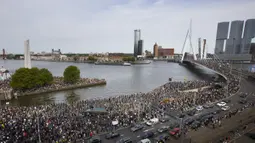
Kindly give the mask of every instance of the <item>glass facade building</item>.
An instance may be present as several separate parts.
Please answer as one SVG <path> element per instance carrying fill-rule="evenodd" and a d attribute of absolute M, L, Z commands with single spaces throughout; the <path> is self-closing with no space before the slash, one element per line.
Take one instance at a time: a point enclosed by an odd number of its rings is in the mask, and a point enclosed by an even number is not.
<path fill-rule="evenodd" d="M 245 27 L 243 35 L 242 46 L 241 53 L 244 54 L 248 54 L 250 53 L 251 41 L 254 36 L 255 38 L 255 19 L 248 19 L 245 23 Z"/>
<path fill-rule="evenodd" d="M 216 40 L 215 50 L 215 54 L 223 53 L 224 47 L 224 43 L 227 38 L 228 38 L 229 22 L 222 22 L 218 23 L 217 29 Z"/>

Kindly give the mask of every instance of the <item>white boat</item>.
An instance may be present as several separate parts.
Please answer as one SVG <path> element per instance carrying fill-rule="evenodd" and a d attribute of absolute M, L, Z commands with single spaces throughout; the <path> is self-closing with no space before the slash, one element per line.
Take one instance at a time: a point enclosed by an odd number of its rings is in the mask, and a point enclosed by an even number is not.
<path fill-rule="evenodd" d="M 131 63 L 124 62 L 123 65 L 124 66 L 131 66 Z"/>

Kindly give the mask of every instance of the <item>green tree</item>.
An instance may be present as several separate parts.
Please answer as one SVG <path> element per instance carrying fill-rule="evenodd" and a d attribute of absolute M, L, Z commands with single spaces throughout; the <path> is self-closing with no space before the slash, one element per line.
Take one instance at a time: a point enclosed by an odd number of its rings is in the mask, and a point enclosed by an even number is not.
<path fill-rule="evenodd" d="M 75 66 L 71 66 L 73 65 L 69 66 L 65 69 L 63 76 L 64 76 L 64 82 L 68 83 L 72 83 L 72 84 L 77 82 L 80 78 L 80 72 L 79 68 L 78 68 Z"/>
<path fill-rule="evenodd" d="M 89 56 L 87 59 L 87 60 L 92 61 L 96 61 L 97 59 L 93 56 Z"/>
<path fill-rule="evenodd" d="M 8 59 L 14 59 L 16 57 L 12 54 L 9 54 L 5 57 Z"/>
<path fill-rule="evenodd" d="M 131 56 L 127 57 L 123 57 L 122 60 L 125 61 L 130 62 L 134 62 L 135 60 L 135 58 Z"/>
<path fill-rule="evenodd" d="M 38 68 L 34 67 L 30 69 L 26 68 L 21 68 L 15 71 L 16 72 L 12 75 L 12 79 L 10 85 L 13 89 L 20 90 L 25 90 L 29 89 L 36 88 L 49 84 L 51 84 L 53 80 L 53 76 L 52 75 L 47 69 L 43 69 L 39 70 Z"/>
<path fill-rule="evenodd" d="M 52 74 L 48 69 L 42 68 L 44 69 L 40 69 L 40 74 L 39 79 L 42 83 L 42 85 L 47 85 L 52 84 L 54 79 Z"/>

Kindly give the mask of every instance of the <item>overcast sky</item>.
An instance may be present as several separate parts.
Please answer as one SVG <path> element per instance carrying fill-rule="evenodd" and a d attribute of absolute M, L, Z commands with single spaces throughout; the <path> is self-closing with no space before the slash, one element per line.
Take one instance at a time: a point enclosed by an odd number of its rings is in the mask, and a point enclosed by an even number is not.
<path fill-rule="evenodd" d="M 144 42 L 144 49 L 152 51 L 153 44 L 156 42 L 166 48 L 175 48 L 175 52 L 180 52 L 182 47 L 190 19 L 192 18 L 192 39 L 193 47 L 197 49 L 197 40 L 199 37 L 207 39 L 208 43 L 209 52 L 214 52 L 217 23 L 222 21 L 243 20 L 251 18 L 255 18 L 255 0 L 0 0 L 0 49 L 5 48 L 8 53 L 24 53 L 24 40 L 30 39 L 31 51 L 39 52 L 44 51 L 48 52 L 52 49 L 60 49 L 64 52 L 84 53 L 95 52 L 119 52 L 132 53 L 134 45 L 134 29 L 141 29 L 141 35 Z"/>

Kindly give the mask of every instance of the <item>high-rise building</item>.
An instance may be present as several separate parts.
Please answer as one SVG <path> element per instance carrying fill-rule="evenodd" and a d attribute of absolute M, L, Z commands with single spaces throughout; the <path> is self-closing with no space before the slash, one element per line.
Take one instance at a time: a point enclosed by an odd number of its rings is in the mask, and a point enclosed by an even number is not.
<path fill-rule="evenodd" d="M 138 55 L 143 55 L 143 40 L 139 40 L 138 43 Z"/>
<path fill-rule="evenodd" d="M 31 60 L 30 51 L 29 40 L 26 40 L 24 43 L 24 67 L 27 68 L 31 68 Z"/>
<path fill-rule="evenodd" d="M 198 57 L 201 58 L 201 38 L 199 38 L 198 41 Z"/>
<path fill-rule="evenodd" d="M 218 22 L 217 30 L 216 41 L 215 50 L 215 54 L 218 54 L 223 53 L 224 48 L 224 44 L 225 40 L 229 37 L 228 36 L 229 22 L 220 22 L 219 24 Z"/>
<path fill-rule="evenodd" d="M 205 47 L 206 49 L 206 39 L 203 39 L 203 45 L 202 58 L 204 58 L 206 54 L 205 49 L 206 51 Z"/>
<path fill-rule="evenodd" d="M 153 55 L 154 57 L 158 57 L 158 46 L 156 42 L 153 47 Z"/>
<path fill-rule="evenodd" d="M 138 51 L 138 41 L 141 40 L 141 30 L 134 30 L 134 57 L 137 57 L 138 54 L 139 56 Z"/>
<path fill-rule="evenodd" d="M 242 21 L 232 21 L 231 24 L 230 32 L 229 37 L 226 43 L 226 47 L 225 54 L 240 54 L 241 52 L 241 43 L 242 39 L 243 25 L 244 22 Z"/>
<path fill-rule="evenodd" d="M 243 36 L 242 45 L 241 53 L 244 54 L 248 54 L 250 53 L 251 41 L 252 38 L 255 37 L 255 19 L 248 19 L 247 21 L 246 19 L 244 32 Z"/>

